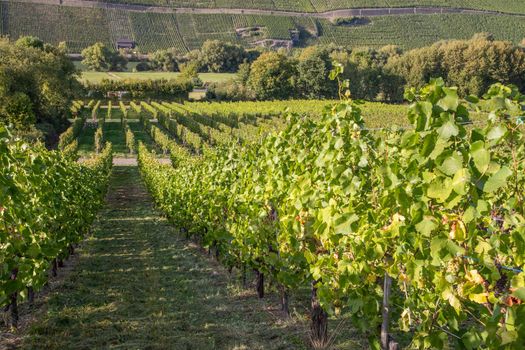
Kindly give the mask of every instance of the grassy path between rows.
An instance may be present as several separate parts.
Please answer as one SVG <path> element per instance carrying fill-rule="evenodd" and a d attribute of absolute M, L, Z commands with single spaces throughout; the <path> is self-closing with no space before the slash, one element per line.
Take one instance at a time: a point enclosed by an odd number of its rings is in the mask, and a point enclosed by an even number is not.
<path fill-rule="evenodd" d="M 106 205 L 94 227 L 93 234 L 81 247 L 76 267 L 65 279 L 63 285 L 49 296 L 47 305 L 30 328 L 22 343 L 23 349 L 200 349 L 301 349 L 306 346 L 304 329 L 291 321 L 284 321 L 273 302 L 257 300 L 251 291 L 243 291 L 224 269 L 190 242 L 180 236 L 177 229 L 164 219 L 155 208 L 143 184 L 137 167 L 115 167 Z"/>

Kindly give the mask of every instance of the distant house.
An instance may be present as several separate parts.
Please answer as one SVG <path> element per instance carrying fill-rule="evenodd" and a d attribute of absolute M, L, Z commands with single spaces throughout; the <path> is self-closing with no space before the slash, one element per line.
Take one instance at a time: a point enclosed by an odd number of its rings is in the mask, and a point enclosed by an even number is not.
<path fill-rule="evenodd" d="M 118 39 L 116 45 L 118 50 L 119 49 L 134 49 L 136 45 L 134 41 L 130 39 L 126 38 L 121 38 L 123 39 Z"/>
<path fill-rule="evenodd" d="M 106 95 L 107 98 L 110 99 L 118 99 L 120 100 L 125 97 L 129 95 L 129 91 L 108 91 Z"/>

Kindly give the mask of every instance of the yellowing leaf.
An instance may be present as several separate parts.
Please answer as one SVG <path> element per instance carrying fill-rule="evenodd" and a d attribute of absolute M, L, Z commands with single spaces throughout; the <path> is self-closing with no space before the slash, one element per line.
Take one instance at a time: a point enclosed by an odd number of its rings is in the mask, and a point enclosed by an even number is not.
<path fill-rule="evenodd" d="M 456 220 L 451 223 L 451 229 L 449 235 L 450 238 L 454 240 L 462 241 L 466 239 L 466 228 L 464 223 L 460 220 Z"/>
<path fill-rule="evenodd" d="M 454 308 L 457 314 L 459 314 L 461 310 L 461 304 L 458 298 L 454 295 L 450 289 L 446 289 L 442 294 L 443 298 L 448 301 L 450 305 Z"/>
<path fill-rule="evenodd" d="M 477 294 L 470 294 L 469 297 L 470 300 L 480 304 L 483 304 L 488 302 L 487 293 L 481 293 Z"/>
<path fill-rule="evenodd" d="M 485 280 L 484 279 L 479 273 L 477 270 L 471 270 L 469 271 L 468 271 L 465 277 L 467 280 L 476 284 L 480 284 L 484 283 Z"/>

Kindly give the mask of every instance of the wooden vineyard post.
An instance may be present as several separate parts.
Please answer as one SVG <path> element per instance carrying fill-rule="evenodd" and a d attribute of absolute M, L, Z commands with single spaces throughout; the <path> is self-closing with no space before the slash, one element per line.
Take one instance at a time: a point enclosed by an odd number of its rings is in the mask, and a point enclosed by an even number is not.
<path fill-rule="evenodd" d="M 215 251 L 215 258 L 218 262 L 219 260 L 220 254 L 218 242 L 216 241 L 215 240 L 213 244 Z"/>
<path fill-rule="evenodd" d="M 258 270 L 256 270 L 256 278 L 257 276 L 256 283 L 256 289 L 259 299 L 265 298 L 264 297 L 264 274 L 262 273 Z"/>
<path fill-rule="evenodd" d="M 33 307 L 34 303 L 34 288 L 30 286 L 27 287 L 28 297 L 28 302 L 30 307 Z"/>
<path fill-rule="evenodd" d="M 245 290 L 247 287 L 246 269 L 246 265 L 244 263 L 242 266 L 242 285 Z"/>
<path fill-rule="evenodd" d="M 289 305 L 289 295 L 287 290 L 285 286 L 281 285 L 281 308 L 282 310 L 288 318 L 290 316 Z"/>
<path fill-rule="evenodd" d="M 316 285 L 319 281 L 313 281 L 311 287 L 311 340 L 315 348 L 324 348 L 328 341 L 328 315 L 321 306 L 317 297 L 317 290 Z"/>
<path fill-rule="evenodd" d="M 399 348 L 398 344 L 392 340 L 389 334 L 390 308 L 389 303 L 391 292 L 392 282 L 392 278 L 385 272 L 384 279 L 384 283 L 383 287 L 384 295 L 383 293 L 382 315 L 381 336 L 380 334 L 381 342 L 381 346 L 383 350 L 398 350 Z"/>
<path fill-rule="evenodd" d="M 14 292 L 9 296 L 10 302 L 9 306 L 10 316 L 10 326 L 13 328 L 17 328 L 18 324 L 19 317 L 17 301 L 18 296 L 18 292 Z M 10 278 L 13 281 L 15 281 L 17 277 L 18 272 L 18 268 L 16 268 L 12 270 L 12 272 Z"/>
<path fill-rule="evenodd" d="M 52 265 L 52 275 L 53 277 L 57 277 L 57 272 L 58 266 L 56 257 L 54 260 L 53 258 Z"/>

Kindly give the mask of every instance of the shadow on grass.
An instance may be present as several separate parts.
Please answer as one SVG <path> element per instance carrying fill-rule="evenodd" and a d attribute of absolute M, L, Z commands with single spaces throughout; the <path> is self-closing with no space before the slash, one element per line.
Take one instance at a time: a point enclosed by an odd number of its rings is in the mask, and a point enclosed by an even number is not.
<path fill-rule="evenodd" d="M 90 125 L 86 125 L 82 131 L 78 139 L 78 151 L 80 155 L 85 155 L 94 152 L 94 135 L 96 130 L 96 126 L 91 124 Z"/>
<path fill-rule="evenodd" d="M 234 282 L 224 270 L 190 243 L 179 236 L 176 229 L 158 214 L 143 186 L 136 167 L 120 167 L 114 169 L 107 206 L 101 212 L 99 221 L 95 225 L 93 235 L 84 246 L 76 268 L 66 280 L 62 288 L 50 296 L 47 311 L 31 328 L 24 340 L 22 348 L 31 349 L 286 349 L 302 349 L 306 347 L 304 327 L 275 315 L 277 311 L 268 307 L 269 302 L 246 296 L 251 292 L 243 291 L 235 292 Z"/>
<path fill-rule="evenodd" d="M 121 155 L 127 155 L 129 152 L 127 148 L 126 143 L 124 131 L 121 122 L 108 122 L 104 124 L 104 136 L 105 140 L 112 143 L 113 149 L 114 154 Z"/>

